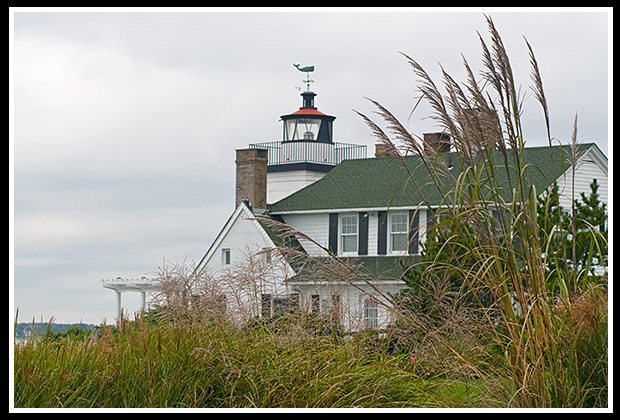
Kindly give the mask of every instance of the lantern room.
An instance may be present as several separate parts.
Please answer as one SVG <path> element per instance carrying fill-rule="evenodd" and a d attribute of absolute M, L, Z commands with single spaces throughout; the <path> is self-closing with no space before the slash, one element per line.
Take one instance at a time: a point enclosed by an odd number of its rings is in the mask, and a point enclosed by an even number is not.
<path fill-rule="evenodd" d="M 332 124 L 336 117 L 327 115 L 317 110 L 314 104 L 314 99 L 316 93 L 309 91 L 301 93 L 303 99 L 302 106 L 299 110 L 291 114 L 281 116 L 283 123 L 283 142 L 300 141 L 313 141 L 323 143 L 333 143 L 333 126 Z"/>

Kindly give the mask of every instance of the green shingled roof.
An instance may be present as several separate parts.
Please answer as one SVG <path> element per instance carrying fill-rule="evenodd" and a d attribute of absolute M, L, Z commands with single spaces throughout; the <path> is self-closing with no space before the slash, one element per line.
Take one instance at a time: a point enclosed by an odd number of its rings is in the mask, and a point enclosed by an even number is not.
<path fill-rule="evenodd" d="M 349 282 L 358 281 L 375 282 L 387 281 L 402 280 L 403 273 L 403 269 L 400 264 L 402 262 L 405 267 L 409 267 L 421 260 L 420 254 L 413 256 L 368 256 L 340 258 L 344 265 L 341 265 L 334 260 L 326 257 L 322 258 L 308 259 L 306 263 L 301 267 L 296 276 L 289 280 L 293 282 L 336 282 L 340 281 Z M 333 273 L 338 273 L 344 276 L 341 278 L 338 274 Z M 343 269 L 345 265 L 349 269 Z"/>
<path fill-rule="evenodd" d="M 343 161 L 318 181 L 273 204 L 269 210 L 273 213 L 321 210 L 403 207 L 414 207 L 424 202 L 432 206 L 440 205 L 443 199 L 442 194 L 435 184 L 430 174 L 440 174 L 429 169 L 419 156 L 405 157 L 408 172 L 400 160 L 392 158 L 373 158 Z M 569 167 L 565 160 L 569 153 L 569 146 L 554 146 L 552 147 L 533 147 L 525 148 L 524 155 L 530 182 L 536 185 L 537 191 L 542 192 Z M 465 168 L 455 151 L 438 155 L 454 166 L 450 171 L 455 177 Z M 499 170 L 498 178 L 502 185 L 508 186 L 508 177 L 505 170 Z M 496 166 L 503 169 L 503 156 L 495 150 Z M 582 151 L 589 149 L 593 144 L 583 144 L 579 146 Z M 509 152 L 509 166 L 514 169 L 515 165 Z"/>

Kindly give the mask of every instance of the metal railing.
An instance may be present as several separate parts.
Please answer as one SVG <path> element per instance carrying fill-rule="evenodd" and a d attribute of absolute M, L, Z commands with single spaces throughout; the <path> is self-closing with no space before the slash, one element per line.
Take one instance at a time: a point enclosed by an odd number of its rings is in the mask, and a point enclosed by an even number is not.
<path fill-rule="evenodd" d="M 250 144 L 249 147 L 255 149 L 264 149 L 268 150 L 268 165 L 277 165 L 295 163 L 313 163 L 329 165 L 336 165 L 344 160 L 357 159 L 362 159 L 367 157 L 367 146 L 365 145 L 342 143 L 327 143 L 312 141 L 294 141 L 286 142 L 277 141 L 273 142 L 267 142 Z"/>

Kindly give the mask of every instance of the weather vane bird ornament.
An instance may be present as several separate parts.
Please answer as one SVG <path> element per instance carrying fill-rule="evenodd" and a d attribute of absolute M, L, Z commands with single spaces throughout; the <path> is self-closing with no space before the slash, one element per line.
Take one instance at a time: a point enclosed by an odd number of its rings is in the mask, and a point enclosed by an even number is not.
<path fill-rule="evenodd" d="M 307 84 L 307 89 L 309 92 L 310 88 L 310 83 L 315 82 L 308 77 L 310 77 L 310 73 L 314 71 L 315 67 L 314 66 L 310 66 L 300 67 L 300 64 L 294 64 L 292 65 L 298 69 L 298 70 L 307 74 L 307 79 L 303 82 Z"/>

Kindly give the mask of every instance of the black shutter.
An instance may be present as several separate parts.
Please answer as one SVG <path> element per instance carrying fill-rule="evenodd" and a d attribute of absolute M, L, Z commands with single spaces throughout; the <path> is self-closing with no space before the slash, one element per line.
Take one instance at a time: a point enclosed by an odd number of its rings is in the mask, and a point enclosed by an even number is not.
<path fill-rule="evenodd" d="M 378 232 L 377 255 L 387 255 L 387 224 L 388 223 L 385 211 L 378 211 Z"/>
<path fill-rule="evenodd" d="M 359 212 L 359 224 L 358 239 L 359 237 L 358 255 L 368 255 L 368 212 Z"/>
<path fill-rule="evenodd" d="M 329 251 L 337 255 L 338 251 L 338 213 L 329 213 L 329 220 L 328 247 Z"/>
<path fill-rule="evenodd" d="M 409 233 L 408 252 L 411 256 L 418 253 L 419 232 L 419 212 L 414 210 L 409 210 Z"/>
<path fill-rule="evenodd" d="M 435 211 L 427 208 L 426 213 L 426 240 L 428 240 L 431 235 L 431 232 L 434 225 L 434 219 Z"/>

